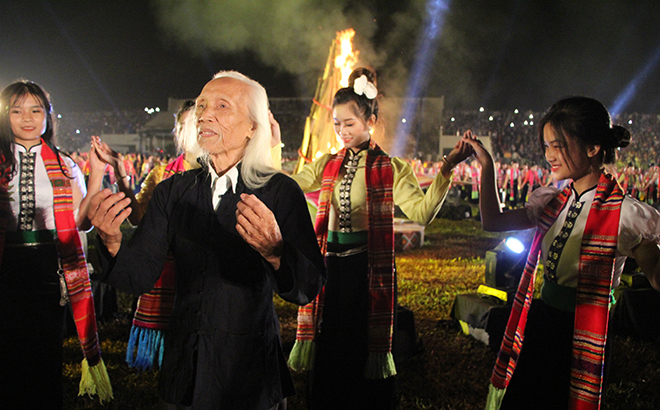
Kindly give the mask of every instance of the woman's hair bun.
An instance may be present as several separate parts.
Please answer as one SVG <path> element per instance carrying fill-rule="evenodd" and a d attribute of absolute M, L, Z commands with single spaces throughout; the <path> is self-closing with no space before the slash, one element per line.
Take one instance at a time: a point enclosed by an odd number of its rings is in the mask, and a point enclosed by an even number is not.
<path fill-rule="evenodd" d="M 631 135 L 629 131 L 625 128 L 621 126 L 617 125 L 612 125 L 612 133 L 615 147 L 624 148 L 630 144 L 631 140 Z"/>
<path fill-rule="evenodd" d="M 368 81 L 377 87 L 377 77 L 376 73 L 374 69 L 370 67 L 359 67 L 352 71 L 349 77 L 349 87 L 353 87 L 355 80 L 363 75 L 365 75 Z"/>

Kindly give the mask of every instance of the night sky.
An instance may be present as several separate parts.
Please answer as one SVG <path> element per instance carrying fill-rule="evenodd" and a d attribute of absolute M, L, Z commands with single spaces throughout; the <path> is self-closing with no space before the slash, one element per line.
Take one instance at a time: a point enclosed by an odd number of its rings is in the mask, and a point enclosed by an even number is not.
<path fill-rule="evenodd" d="M 417 54 L 423 37 L 430 38 L 420 96 L 445 96 L 448 108 L 530 109 L 541 110 L 565 95 L 580 94 L 598 98 L 611 108 L 618 105 L 622 111 L 655 112 L 660 111 L 660 1 L 570 0 L 543 1 L 525 0 L 466 0 L 449 2 L 412 0 L 338 0 L 330 2 L 318 0 L 229 0 L 217 1 L 185 0 L 114 0 L 18 1 L 0 0 L 0 84 L 1 88 L 21 76 L 42 84 L 51 94 L 56 110 L 61 112 L 165 107 L 168 97 L 193 98 L 217 70 L 235 68 L 262 83 L 272 97 L 311 97 L 336 31 L 351 27 L 357 29 L 356 45 L 361 52 L 360 63 L 375 67 L 379 74 L 379 88 L 385 96 L 410 96 L 410 76 L 421 63 Z M 434 11 L 436 31 L 424 27 Z M 622 98 L 627 89 L 630 99 Z"/>

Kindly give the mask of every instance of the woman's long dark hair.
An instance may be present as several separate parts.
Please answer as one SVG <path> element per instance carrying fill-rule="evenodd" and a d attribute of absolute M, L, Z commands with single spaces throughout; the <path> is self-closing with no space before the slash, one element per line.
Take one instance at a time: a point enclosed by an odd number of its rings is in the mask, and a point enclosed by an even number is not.
<path fill-rule="evenodd" d="M 11 179 L 11 176 L 15 170 L 15 161 L 13 151 L 13 144 L 15 136 L 12 131 L 9 115 L 12 106 L 20 103 L 29 95 L 33 96 L 40 104 L 44 110 L 46 119 L 46 129 L 44 133 L 41 137 L 45 142 L 55 153 L 60 152 L 54 144 L 55 133 L 55 127 L 52 114 L 52 106 L 48 97 L 48 93 L 38 84 L 27 80 L 19 80 L 4 88 L 0 93 L 0 179 Z M 68 171 L 61 162 L 59 154 L 57 155 L 58 161 L 64 174 L 68 176 Z"/>

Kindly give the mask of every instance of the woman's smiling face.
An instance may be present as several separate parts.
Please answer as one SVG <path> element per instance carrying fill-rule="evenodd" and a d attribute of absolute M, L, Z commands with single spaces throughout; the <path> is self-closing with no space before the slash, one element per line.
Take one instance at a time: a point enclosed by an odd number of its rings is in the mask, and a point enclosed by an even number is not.
<path fill-rule="evenodd" d="M 346 149 L 350 149 L 356 152 L 363 148 L 371 137 L 370 131 L 375 121 L 373 118 L 366 122 L 358 113 L 358 108 L 356 103 L 352 101 L 347 103 L 335 105 L 333 109 L 334 127 L 336 134 L 342 141 Z"/>
<path fill-rule="evenodd" d="M 47 126 L 46 110 L 37 99 L 31 94 L 26 94 L 23 98 L 19 99 L 14 98 L 11 106 L 9 110 L 11 129 L 14 136 L 14 142 L 18 143 L 24 146 L 28 149 L 33 146 L 39 144 L 41 136 L 45 133 Z"/>

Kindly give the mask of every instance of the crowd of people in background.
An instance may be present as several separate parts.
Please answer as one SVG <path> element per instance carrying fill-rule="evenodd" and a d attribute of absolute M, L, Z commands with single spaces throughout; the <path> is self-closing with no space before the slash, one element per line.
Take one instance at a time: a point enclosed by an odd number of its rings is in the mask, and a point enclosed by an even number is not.
<path fill-rule="evenodd" d="M 440 135 L 461 135 L 460 125 L 472 127 L 441 160 L 427 152 L 405 158 L 390 157 L 371 137 L 379 112 L 376 72 L 367 67 L 353 70 L 347 87 L 337 90 L 332 103 L 334 132 L 344 147 L 337 153 L 325 154 L 291 177 L 280 172 L 281 129 L 269 107 L 266 91 L 260 84 L 235 71 L 220 71 L 204 87 L 196 101 L 187 101 L 176 115 L 175 137 L 195 136 L 195 149 L 178 143 L 183 154 L 173 161 L 163 152 L 117 152 L 94 134 L 87 153 L 82 143 L 67 152 L 66 139 L 89 132 L 137 133 L 140 117 L 87 115 L 91 129 L 77 124 L 75 133 L 65 133 L 61 148 L 54 144 L 56 126 L 47 92 L 35 83 L 22 79 L 0 91 L 0 235 L 0 261 L 3 280 L 0 351 L 11 352 L 0 375 L 2 403 L 20 403 L 29 395 L 33 369 L 38 368 L 44 392 L 29 403 L 36 408 L 61 408 L 63 393 L 61 383 L 65 306 L 70 305 L 84 357 L 79 395 L 98 393 L 101 403 L 114 397 L 109 377 L 100 355 L 92 290 L 85 252 L 87 230 L 95 226 L 100 282 L 148 299 L 151 315 L 144 324 L 151 331 L 129 341 L 128 362 L 138 340 L 164 344 L 144 354 L 158 358 L 160 409 L 231 408 L 282 410 L 295 390 L 287 368 L 308 372 L 307 408 L 396 409 L 394 343 L 397 293 L 393 235 L 395 206 L 417 224 L 429 224 L 439 212 L 452 185 L 458 186 L 464 199 L 479 205 L 482 228 L 497 232 L 537 228 L 491 380 L 487 409 L 518 409 L 540 397 L 546 408 L 599 408 L 604 382 L 607 335 L 612 291 L 617 285 L 627 256 L 635 259 L 655 290 L 660 290 L 660 271 L 657 229 L 660 213 L 648 204 L 658 203 L 660 170 L 656 164 L 655 137 L 660 116 L 624 115 L 616 121 L 637 129 L 638 145 L 617 162 L 617 153 L 631 144 L 631 132 L 612 121 L 608 110 L 594 98 L 574 97 L 558 101 L 538 121 L 535 113 L 448 112 Z M 273 294 L 299 306 L 296 340 L 287 361 L 281 344 Z M 168 164 L 143 213 L 134 192 L 149 186 L 155 171 Z M 320 191 L 314 227 L 308 217 L 309 205 L 302 194 Z M 543 261 L 544 273 L 540 297 L 531 304 L 538 261 Z M 127 219 L 137 227 L 127 243 L 120 225 Z M 168 326 L 150 328 L 157 313 Z M 166 287 L 175 298 L 156 300 Z M 491 153 L 476 134 L 489 137 Z M 547 378 L 534 381 L 540 368 Z M 195 113 L 186 121 L 184 109 Z"/>
<path fill-rule="evenodd" d="M 540 146 L 536 141 L 538 131 L 535 120 L 541 117 L 542 113 L 516 110 L 487 112 L 479 110 L 469 111 L 447 110 L 444 115 L 442 132 L 446 135 L 453 135 L 462 132 L 468 123 L 476 135 L 490 136 L 498 179 L 501 202 L 509 208 L 521 207 L 530 193 L 538 187 L 557 183 L 552 179 Z M 633 142 L 627 150 L 620 152 L 617 165 L 617 175 L 621 184 L 628 193 L 635 198 L 653 205 L 660 203 L 660 191 L 657 186 L 660 179 L 660 168 L 658 164 L 659 140 L 654 137 L 660 134 L 660 114 L 621 114 L 614 120 L 628 126 L 633 136 Z M 60 144 L 72 138 L 89 139 L 89 135 L 101 135 L 105 133 L 134 133 L 151 117 L 143 110 L 116 112 L 105 112 L 67 115 L 59 119 L 59 140 Z M 130 176 L 130 186 L 137 191 L 150 169 L 159 164 L 166 164 L 173 158 L 162 152 L 146 153 L 126 153 L 125 158 L 125 167 Z M 466 162 L 459 165 L 455 177 L 464 199 L 477 203 L 480 168 L 476 162 Z M 408 158 L 419 176 L 436 177 L 442 161 L 423 161 L 418 154 L 418 158 Z M 87 176 L 89 172 L 87 153 L 74 151 L 70 153 Z M 112 167 L 108 167 L 105 184 L 111 187 L 116 181 Z M 285 125 L 282 132 L 288 132 Z"/>

